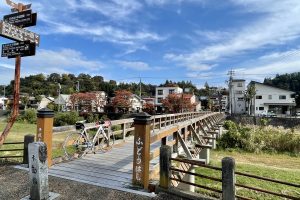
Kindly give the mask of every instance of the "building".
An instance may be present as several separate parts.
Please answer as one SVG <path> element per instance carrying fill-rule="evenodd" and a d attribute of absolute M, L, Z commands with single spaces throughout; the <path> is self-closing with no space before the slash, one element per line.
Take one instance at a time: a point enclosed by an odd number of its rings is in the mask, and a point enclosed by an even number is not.
<path fill-rule="evenodd" d="M 47 106 L 51 103 L 53 103 L 55 99 L 52 97 L 47 97 L 43 95 L 40 96 L 42 97 L 41 101 L 38 106 L 38 110 L 45 108 L 47 108 Z"/>
<path fill-rule="evenodd" d="M 130 99 L 131 104 L 131 108 L 128 110 L 131 112 L 138 112 L 142 111 L 143 106 L 144 104 L 144 100 L 137 95 L 135 94 L 133 94 Z"/>
<path fill-rule="evenodd" d="M 245 80 L 241 79 L 231 79 L 229 82 L 229 112 L 232 114 L 245 114 L 246 112 L 245 90 Z"/>
<path fill-rule="evenodd" d="M 9 98 L 1 97 L 0 98 L 0 110 L 6 110 L 6 106 L 8 99 Z"/>
<path fill-rule="evenodd" d="M 221 111 L 224 112 L 228 112 L 229 106 L 228 102 L 229 104 L 229 96 L 227 95 L 222 95 L 221 102 L 221 109 L 222 107 Z"/>
<path fill-rule="evenodd" d="M 254 98 L 252 99 L 253 105 L 250 105 L 250 109 L 252 114 L 257 115 L 267 115 L 270 113 L 279 115 L 281 114 L 288 115 L 293 114 L 294 111 L 295 113 L 295 105 L 296 107 L 295 98 L 295 92 L 290 91 L 263 84 L 261 83 L 252 81 L 249 85 L 254 85 L 256 93 Z"/>
<path fill-rule="evenodd" d="M 70 96 L 72 95 L 60 94 L 54 101 L 55 104 L 59 106 L 59 111 L 66 111 L 70 110 L 71 106 L 70 101 Z"/>
<path fill-rule="evenodd" d="M 178 87 L 157 87 L 156 90 L 155 100 L 156 112 L 159 113 L 163 112 L 162 104 L 162 100 L 168 97 L 168 95 L 173 94 L 181 94 L 183 93 L 183 89 L 177 86 Z"/>

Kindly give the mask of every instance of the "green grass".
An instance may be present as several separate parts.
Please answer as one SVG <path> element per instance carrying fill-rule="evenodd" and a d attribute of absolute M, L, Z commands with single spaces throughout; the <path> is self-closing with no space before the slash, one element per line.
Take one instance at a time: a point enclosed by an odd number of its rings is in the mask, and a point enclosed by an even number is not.
<path fill-rule="evenodd" d="M 15 123 L 5 142 L 23 142 L 24 138 L 24 136 L 29 134 L 36 135 L 36 130 L 37 128 L 35 124 L 31 124 Z M 52 144 L 53 149 L 52 158 L 56 158 L 61 156 L 64 155 L 63 147 L 63 143 L 66 137 L 69 132 L 66 132 L 61 134 L 55 135 L 53 135 L 53 146 Z M 19 156 L 23 155 L 23 154 L 22 150 L 18 152 L 0 152 L 0 156 L 5 156 L 14 155 Z M 2 149 L 22 149 L 24 145 L 5 145 L 0 148 Z M 4 122 L 0 122 L 0 131 L 2 132 L 7 124 Z M 23 161 L 21 160 L 23 159 L 20 158 L 16 159 L 10 159 L 18 162 Z"/>
<path fill-rule="evenodd" d="M 212 152 L 211 165 L 220 167 L 222 158 L 227 156 L 234 157 L 236 161 L 236 171 L 241 172 L 247 173 L 264 177 L 281 180 L 286 182 L 300 184 L 300 171 L 299 164 L 300 166 L 299 158 L 287 156 L 288 155 L 275 155 L 235 152 L 217 151 Z M 237 183 L 245 185 L 263 189 L 275 192 L 282 194 L 294 196 L 300 198 L 300 188 L 293 187 L 280 184 L 272 183 L 265 181 L 246 177 L 237 175 L 236 177 Z M 241 188 L 237 188 L 237 195 L 247 197 L 253 199 L 262 199 L 266 200 L 277 199 L 282 199 L 282 198 Z M 216 182 L 201 178 L 196 178 L 196 183 L 201 185 L 205 185 L 213 188 L 221 190 L 221 183 Z M 206 175 L 217 178 L 221 178 L 221 172 L 215 170 L 203 168 L 197 168 L 196 172 L 201 174 Z M 211 196 L 218 197 L 215 193 L 202 189 L 198 189 L 198 193 L 206 194 Z"/>

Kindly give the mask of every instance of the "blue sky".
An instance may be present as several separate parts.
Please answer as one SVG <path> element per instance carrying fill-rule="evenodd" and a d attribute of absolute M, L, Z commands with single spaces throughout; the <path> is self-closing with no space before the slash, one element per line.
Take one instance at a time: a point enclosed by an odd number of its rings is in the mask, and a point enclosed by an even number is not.
<path fill-rule="evenodd" d="M 32 10 L 38 12 L 38 25 L 29 29 L 41 35 L 41 44 L 35 57 L 27 57 L 22 59 L 22 76 L 40 73 L 88 73 L 92 75 L 101 75 L 107 80 L 116 80 L 120 82 L 131 82 L 138 81 L 137 77 L 141 76 L 144 82 L 156 84 L 162 83 L 167 79 L 176 81 L 183 80 L 190 80 L 199 87 L 203 86 L 206 81 L 211 85 L 224 87 L 228 70 L 235 69 L 237 78 L 260 81 L 265 77 L 271 77 L 278 73 L 287 73 L 300 71 L 300 0 L 294 0 L 221 0 L 99 0 L 35 0 L 22 3 L 32 3 Z M 14 66 L 14 60 L 0 58 L 0 84 L 7 84 L 13 78 Z M 4 0 L 0 2 L 1 15 L 9 14 L 10 10 Z M 2 44 L 10 41 L 1 39 Z"/>

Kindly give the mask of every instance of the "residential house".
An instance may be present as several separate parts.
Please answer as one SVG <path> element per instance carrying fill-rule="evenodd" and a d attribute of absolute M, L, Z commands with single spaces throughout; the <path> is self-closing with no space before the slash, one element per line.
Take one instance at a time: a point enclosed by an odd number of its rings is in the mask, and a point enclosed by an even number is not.
<path fill-rule="evenodd" d="M 228 112 L 229 104 L 228 105 L 229 101 L 229 96 L 227 95 L 222 95 L 221 102 L 221 111 L 224 112 Z"/>
<path fill-rule="evenodd" d="M 132 94 L 130 100 L 131 104 L 131 107 L 129 109 L 130 112 L 138 112 L 142 111 L 143 106 L 144 104 L 144 100 L 137 95 L 133 94 L 133 96 Z"/>
<path fill-rule="evenodd" d="M 66 111 L 70 110 L 71 106 L 72 107 L 70 103 L 70 97 L 71 95 L 64 94 L 60 94 L 54 101 L 55 104 L 59 106 L 59 110 L 62 111 Z"/>
<path fill-rule="evenodd" d="M 169 96 L 167 95 L 174 94 L 181 94 L 183 93 L 183 89 L 177 86 L 178 87 L 157 87 L 156 90 L 155 100 L 156 112 L 159 113 L 163 112 L 162 104 L 162 100 L 163 100 Z"/>
<path fill-rule="evenodd" d="M 286 114 L 288 115 L 292 114 L 295 110 L 296 103 L 295 100 L 295 92 L 290 91 L 263 84 L 263 83 L 256 82 L 252 81 L 249 85 L 254 85 L 256 93 L 254 98 L 252 99 L 253 104 L 250 109 L 252 114 L 257 115 L 266 115 L 269 113 L 273 113 L 278 115 L 282 114 Z"/>
<path fill-rule="evenodd" d="M 8 101 L 8 98 L 4 97 L 0 97 L 0 110 L 6 110 L 6 105 Z"/>
<path fill-rule="evenodd" d="M 229 84 L 229 110 L 231 114 L 245 114 L 246 112 L 245 90 L 245 80 L 241 79 L 232 79 Z"/>
<path fill-rule="evenodd" d="M 193 94 L 183 94 L 183 98 L 189 100 L 191 104 L 192 106 L 193 104 L 193 108 L 192 112 L 193 111 L 196 112 L 201 111 L 201 101 L 198 100 L 198 97 Z M 192 110 L 185 110 L 187 111 L 191 111 Z"/>

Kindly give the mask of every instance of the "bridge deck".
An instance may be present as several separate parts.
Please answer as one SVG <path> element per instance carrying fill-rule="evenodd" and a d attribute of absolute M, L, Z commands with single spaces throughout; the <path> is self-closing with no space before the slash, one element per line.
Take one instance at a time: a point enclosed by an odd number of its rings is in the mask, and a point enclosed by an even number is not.
<path fill-rule="evenodd" d="M 104 153 L 100 151 L 95 154 L 88 154 L 80 159 L 64 163 L 57 164 L 50 168 L 49 175 L 76 181 L 90 184 L 114 189 L 129 192 L 150 196 L 151 194 L 141 191 L 137 191 L 132 185 L 133 150 L 133 137 L 129 137 L 126 142 L 118 145 L 111 150 Z"/>

